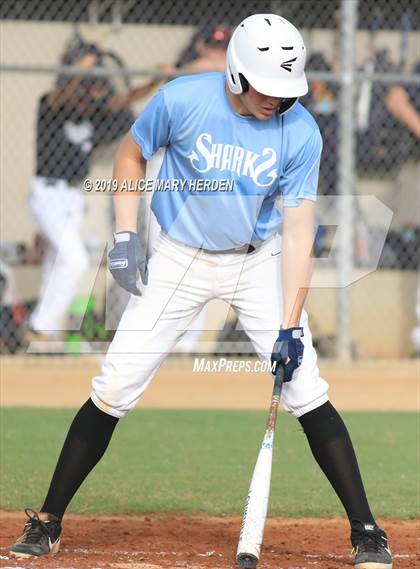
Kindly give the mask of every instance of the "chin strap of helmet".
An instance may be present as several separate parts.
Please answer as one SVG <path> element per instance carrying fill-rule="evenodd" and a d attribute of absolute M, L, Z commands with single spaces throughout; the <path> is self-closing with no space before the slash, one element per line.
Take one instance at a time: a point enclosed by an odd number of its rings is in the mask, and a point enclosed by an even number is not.
<path fill-rule="evenodd" d="M 294 97 L 296 98 L 287 98 L 283 99 L 277 110 L 278 114 L 283 114 L 289 110 L 290 110 L 293 105 L 297 102 L 298 98 L 299 97 Z"/>

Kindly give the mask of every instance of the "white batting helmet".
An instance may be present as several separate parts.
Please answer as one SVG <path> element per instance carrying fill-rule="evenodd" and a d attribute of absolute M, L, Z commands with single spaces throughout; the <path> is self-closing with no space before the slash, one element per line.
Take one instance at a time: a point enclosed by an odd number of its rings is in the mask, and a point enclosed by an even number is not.
<path fill-rule="evenodd" d="M 289 21 L 275 14 L 258 14 L 247 17 L 235 30 L 228 45 L 227 56 L 227 79 L 230 90 L 235 94 L 245 93 L 250 84 L 254 89 L 265 95 L 290 99 L 294 99 L 286 110 L 301 96 L 305 95 L 308 91 L 308 86 L 304 70 L 306 55 L 306 48 L 300 32 Z"/>

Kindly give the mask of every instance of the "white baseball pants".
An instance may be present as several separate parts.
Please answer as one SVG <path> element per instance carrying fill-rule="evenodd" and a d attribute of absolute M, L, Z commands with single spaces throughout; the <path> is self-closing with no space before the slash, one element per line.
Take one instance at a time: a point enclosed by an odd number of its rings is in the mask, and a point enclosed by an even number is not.
<path fill-rule="evenodd" d="M 29 197 L 29 205 L 32 213 L 47 241 L 47 246 L 43 262 L 41 284 L 38 303 L 30 319 L 30 327 L 35 330 L 55 335 L 63 328 L 63 320 L 77 291 L 77 284 L 83 272 L 88 268 L 88 255 L 82 240 L 80 231 L 84 208 L 84 196 L 80 189 L 71 187 L 65 180 L 56 180 L 55 185 L 48 185 L 48 179 L 41 177 L 34 177 Z"/>
<path fill-rule="evenodd" d="M 190 327 L 178 342 L 174 348 L 175 352 L 188 354 L 197 351 L 199 347 L 200 340 L 207 316 L 207 306 L 204 306 L 190 324 Z M 143 206 L 144 224 L 148 229 L 148 239 L 147 244 L 148 258 L 150 258 L 156 249 L 156 245 L 158 241 L 161 231 L 160 225 L 151 209 L 151 203 L 152 193 L 143 198 Z M 149 165 L 151 161 L 147 163 Z M 152 163 L 154 158 L 153 156 Z"/>
<path fill-rule="evenodd" d="M 209 299 L 218 298 L 224 300 L 234 308 L 259 357 L 268 362 L 282 322 L 282 301 L 280 255 L 281 242 L 280 237 L 272 238 L 251 254 L 216 254 L 208 253 L 177 243 L 161 232 L 154 254 L 149 261 L 149 280 L 147 286 L 142 285 L 142 297 L 131 296 L 103 365 L 101 375 L 93 378 L 91 398 L 98 408 L 111 415 L 120 418 L 133 408 L 150 383 L 168 353 L 182 336 L 191 321 Z M 304 355 L 302 364 L 295 372 L 292 381 L 284 385 L 282 395 L 283 406 L 297 418 L 328 401 L 328 384 L 320 377 L 306 313 L 302 314 L 301 324 L 304 328 Z"/>

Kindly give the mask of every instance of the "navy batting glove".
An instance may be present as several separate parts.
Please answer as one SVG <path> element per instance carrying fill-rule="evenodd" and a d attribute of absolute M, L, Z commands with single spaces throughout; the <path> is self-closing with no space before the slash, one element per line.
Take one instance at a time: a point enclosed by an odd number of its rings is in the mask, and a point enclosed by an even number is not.
<path fill-rule="evenodd" d="M 273 365 L 278 362 L 284 366 L 285 372 L 284 382 L 288 382 L 292 380 L 293 373 L 301 364 L 303 357 L 304 349 L 304 345 L 301 339 L 303 336 L 303 328 L 299 327 L 293 327 L 286 329 L 281 329 L 278 338 L 274 345 L 271 360 Z"/>
<path fill-rule="evenodd" d="M 148 278 L 146 266 L 146 257 L 137 234 L 131 231 L 114 233 L 114 247 L 109 253 L 109 268 L 112 275 L 115 280 L 122 288 L 135 295 L 141 296 L 141 292 L 137 286 L 137 272 L 138 270 L 143 284 L 147 284 Z"/>

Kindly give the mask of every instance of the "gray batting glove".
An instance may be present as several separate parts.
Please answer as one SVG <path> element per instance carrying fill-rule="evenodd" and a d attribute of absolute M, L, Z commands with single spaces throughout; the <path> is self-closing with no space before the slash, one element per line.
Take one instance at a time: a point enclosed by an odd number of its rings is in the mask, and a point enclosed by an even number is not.
<path fill-rule="evenodd" d="M 141 296 L 141 292 L 137 286 L 138 271 L 139 271 L 142 283 L 147 285 L 148 279 L 145 254 L 141 245 L 137 234 L 130 231 L 114 233 L 114 247 L 109 253 L 109 268 L 112 275 L 115 280 L 122 288 L 135 295 Z"/>

